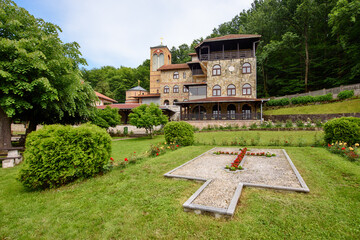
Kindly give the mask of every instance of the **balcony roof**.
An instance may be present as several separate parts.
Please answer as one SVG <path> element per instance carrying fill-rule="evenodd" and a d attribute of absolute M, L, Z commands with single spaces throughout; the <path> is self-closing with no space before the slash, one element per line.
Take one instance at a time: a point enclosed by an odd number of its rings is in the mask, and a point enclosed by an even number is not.
<path fill-rule="evenodd" d="M 229 103 L 234 102 L 266 102 L 270 100 L 271 99 L 264 99 L 250 98 L 232 97 L 209 97 L 207 98 L 198 99 L 194 100 L 190 100 L 183 102 L 176 102 L 175 105 L 181 105 L 195 103 L 220 103 L 225 102 Z"/>

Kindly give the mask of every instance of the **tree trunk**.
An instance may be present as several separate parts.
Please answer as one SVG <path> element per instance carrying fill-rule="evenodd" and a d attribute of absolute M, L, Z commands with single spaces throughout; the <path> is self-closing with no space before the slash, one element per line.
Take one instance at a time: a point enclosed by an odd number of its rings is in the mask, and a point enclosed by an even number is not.
<path fill-rule="evenodd" d="M 308 82 L 309 66 L 309 58 L 308 41 L 308 35 L 307 30 L 306 28 L 304 32 L 305 42 L 305 92 L 308 92 Z"/>
<path fill-rule="evenodd" d="M 8 117 L 1 107 L 0 108 L 0 150 L 3 149 L 10 148 L 12 147 L 11 142 L 11 118 Z"/>
<path fill-rule="evenodd" d="M 36 131 L 37 126 L 37 122 L 32 120 L 29 122 L 29 126 L 26 128 L 26 132 L 25 134 L 26 136 L 32 132 L 32 131 Z"/>

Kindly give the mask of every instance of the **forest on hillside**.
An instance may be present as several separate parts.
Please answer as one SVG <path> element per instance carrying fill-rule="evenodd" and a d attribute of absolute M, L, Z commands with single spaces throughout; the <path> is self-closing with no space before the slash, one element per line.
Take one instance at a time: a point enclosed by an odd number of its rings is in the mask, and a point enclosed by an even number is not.
<path fill-rule="evenodd" d="M 262 38 L 257 50 L 257 65 L 258 97 L 278 96 L 340 86 L 360 82 L 360 0 L 255 0 L 250 9 L 244 10 L 227 22 L 221 24 L 212 31 L 206 38 L 210 38 L 230 34 L 261 34 Z M 142 86 L 148 89 L 149 85 L 149 60 L 146 61 L 136 69 L 121 67 L 117 69 L 113 67 L 104 67 L 99 69 L 83 70 L 85 80 L 89 81 L 95 90 L 121 101 L 125 100 L 125 90 L 137 85 L 139 79 Z M 190 60 L 189 53 L 194 52 L 194 47 L 204 39 L 200 38 L 195 40 L 189 45 L 185 43 L 177 47 L 171 47 L 173 63 L 183 63 Z"/>

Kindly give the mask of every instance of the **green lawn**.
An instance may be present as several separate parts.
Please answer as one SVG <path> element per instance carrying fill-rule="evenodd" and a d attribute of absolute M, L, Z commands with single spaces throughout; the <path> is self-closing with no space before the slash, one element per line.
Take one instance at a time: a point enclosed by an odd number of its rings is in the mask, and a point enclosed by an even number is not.
<path fill-rule="evenodd" d="M 105 175 L 57 189 L 40 192 L 27 192 L 15 179 L 20 166 L 10 169 L 0 169 L 0 239 L 175 239 L 348 239 L 356 239 L 360 234 L 360 167 L 358 163 L 350 162 L 339 156 L 329 153 L 326 149 L 313 147 L 284 147 L 309 187 L 311 192 L 308 194 L 249 188 L 244 189 L 234 217 L 230 220 L 216 219 L 211 216 L 183 212 L 182 204 L 203 184 L 196 182 L 164 178 L 163 174 L 208 150 L 214 146 L 192 146 L 182 148 L 155 158 L 146 158 L 124 169 L 116 169 Z M 115 158 L 122 158 L 133 152 L 145 152 L 150 144 L 163 141 L 163 136 L 152 139 L 125 140 L 113 142 L 113 154 Z M 196 134 L 196 138 L 205 138 L 210 134 L 218 139 L 226 138 L 228 132 Z"/>
<path fill-rule="evenodd" d="M 286 108 L 282 108 L 274 110 L 265 110 L 264 113 L 266 115 L 278 115 L 301 114 L 321 114 L 344 113 L 359 113 L 360 111 L 360 99 L 355 99 L 351 100 L 340 102 L 331 103 L 318 105 L 313 105 L 294 107 Z"/>

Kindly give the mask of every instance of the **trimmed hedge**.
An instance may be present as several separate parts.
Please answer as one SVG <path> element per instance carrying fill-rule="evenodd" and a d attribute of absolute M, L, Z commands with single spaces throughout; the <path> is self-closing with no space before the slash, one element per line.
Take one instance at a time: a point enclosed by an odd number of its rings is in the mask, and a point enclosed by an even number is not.
<path fill-rule="evenodd" d="M 165 125 L 164 130 L 165 138 L 166 142 L 175 142 L 183 146 L 188 146 L 193 144 L 194 142 L 194 131 L 192 125 L 186 122 L 170 122 Z"/>
<path fill-rule="evenodd" d="M 330 101 L 333 99 L 333 95 L 330 93 L 329 93 L 325 95 L 313 96 L 304 96 L 294 97 L 289 100 L 288 98 L 274 99 L 271 100 L 266 103 L 267 106 L 282 106 L 289 105 L 290 103 L 295 105 L 300 104 L 305 104 L 313 102 L 317 102 Z"/>
<path fill-rule="evenodd" d="M 342 100 L 345 99 L 350 98 L 354 96 L 354 90 L 343 90 L 345 91 L 341 91 L 337 96 L 337 98 Z"/>
<path fill-rule="evenodd" d="M 287 98 L 283 98 L 279 99 L 273 99 L 267 102 L 266 105 L 269 106 L 283 106 L 288 105 L 290 104 L 290 100 Z"/>
<path fill-rule="evenodd" d="M 77 179 L 85 179 L 106 171 L 111 152 L 111 138 L 107 132 L 99 127 L 89 124 L 85 124 L 77 127 L 58 125 L 50 125 L 29 134 L 26 140 L 26 149 L 24 153 L 24 157 L 25 161 L 19 175 L 19 179 L 25 187 L 36 190 L 58 187 L 74 181 Z"/>
<path fill-rule="evenodd" d="M 341 117 L 343 118 L 339 118 L 333 119 L 324 124 L 324 130 L 325 134 L 324 136 L 325 142 L 330 144 L 335 142 L 338 141 L 346 142 L 347 144 L 352 145 L 356 143 L 360 143 L 360 119 L 355 117 Z"/>

